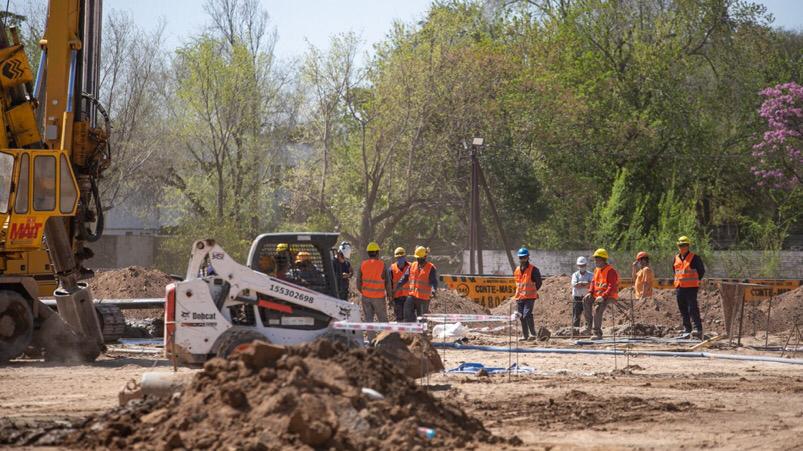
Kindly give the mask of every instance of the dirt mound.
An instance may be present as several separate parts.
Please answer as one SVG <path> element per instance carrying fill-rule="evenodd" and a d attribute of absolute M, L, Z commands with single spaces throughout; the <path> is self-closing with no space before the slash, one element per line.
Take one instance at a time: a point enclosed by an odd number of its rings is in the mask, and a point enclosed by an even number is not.
<path fill-rule="evenodd" d="M 537 325 L 543 325 L 554 330 L 570 325 L 572 317 L 572 301 L 569 276 L 555 276 L 545 278 L 535 305 L 535 321 Z M 676 305 L 675 290 L 664 290 L 656 289 L 653 299 L 633 302 L 635 322 L 653 325 L 662 330 L 681 325 L 681 318 Z M 714 332 L 724 330 L 720 295 L 717 289 L 701 288 L 698 297 L 704 329 Z M 618 306 L 608 308 L 605 313 L 603 327 L 610 327 L 615 325 L 630 324 L 630 300 L 634 294 L 632 288 L 621 290 Z M 504 315 L 516 309 L 516 302 L 511 299 L 491 310 L 492 314 Z M 581 328 L 586 324 L 581 318 Z"/>
<path fill-rule="evenodd" d="M 429 312 L 434 313 L 476 314 L 488 314 L 489 310 L 484 306 L 460 295 L 456 291 L 449 289 L 438 289 L 435 297 L 430 301 Z M 356 288 L 356 284 L 352 280 L 349 295 L 349 302 L 361 305 L 360 295 Z M 393 308 L 391 305 L 388 309 L 388 317 L 389 321 L 393 321 L 394 317 Z"/>
<path fill-rule="evenodd" d="M 494 443 L 503 440 L 491 435 L 480 422 L 449 401 L 438 400 L 399 371 L 389 361 L 373 350 L 349 349 L 328 341 L 319 341 L 302 347 L 278 348 L 281 356 L 263 359 L 254 358 L 254 346 L 272 346 L 256 343 L 231 360 L 215 359 L 209 361 L 180 396 L 160 401 L 134 401 L 127 406 L 84 421 L 61 445 L 95 448 L 127 449 L 136 448 L 185 449 L 220 448 L 245 449 L 315 448 L 342 449 L 410 449 L 427 446 L 460 448 L 475 442 Z M 418 430 L 419 426 L 435 429 L 435 437 L 427 440 Z M 368 394 L 362 388 L 368 388 L 381 393 L 383 400 Z"/>
<path fill-rule="evenodd" d="M 417 334 L 401 334 L 387 331 L 379 334 L 374 341 L 374 348 L 385 356 L 389 361 L 396 362 L 404 374 L 413 379 L 423 377 L 427 374 L 436 373 L 444 369 L 440 356 L 429 340 Z"/>
<path fill-rule="evenodd" d="M 745 334 L 756 333 L 768 329 L 772 333 L 779 333 L 791 330 L 795 324 L 803 325 L 803 286 L 799 286 L 798 288 L 781 294 L 772 298 L 769 327 L 767 327 L 767 314 L 770 307 L 770 302 L 766 301 L 749 303 L 745 305 L 744 328 L 743 330 Z"/>
<path fill-rule="evenodd" d="M 567 317 L 570 322 L 571 293 L 570 282 L 572 278 L 565 276 L 544 277 L 543 283 L 538 292 L 539 298 L 536 302 L 536 313 L 547 314 L 546 318 L 540 318 L 536 317 L 536 321 L 544 321 L 548 326 L 567 325 Z M 495 315 L 507 315 L 516 311 L 516 302 L 511 298 L 491 310 L 491 313 Z M 539 310 L 544 310 L 544 312 L 539 312 Z"/>
<path fill-rule="evenodd" d="M 175 281 L 170 275 L 157 269 L 137 266 L 132 266 L 124 268 L 99 272 L 88 282 L 95 298 L 100 299 L 131 298 L 163 298 L 165 294 L 165 286 Z"/>
<path fill-rule="evenodd" d="M 481 315 L 490 313 L 488 309 L 480 304 L 460 295 L 456 291 L 449 289 L 439 289 L 434 299 L 430 301 L 430 313 L 470 314 L 477 314 Z"/>
<path fill-rule="evenodd" d="M 800 286 L 794 290 L 782 294 L 773 298 L 770 327 L 771 331 L 783 331 L 791 329 L 796 324 L 803 324 L 803 286 Z"/>

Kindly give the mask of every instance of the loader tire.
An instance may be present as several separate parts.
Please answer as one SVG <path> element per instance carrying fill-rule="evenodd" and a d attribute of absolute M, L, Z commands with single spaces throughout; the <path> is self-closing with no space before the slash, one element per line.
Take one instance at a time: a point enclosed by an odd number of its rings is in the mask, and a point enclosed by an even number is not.
<path fill-rule="evenodd" d="M 95 304 L 96 313 L 99 321 L 104 343 L 110 343 L 115 342 L 122 338 L 125 332 L 125 319 L 121 309 L 116 304 Z"/>
<path fill-rule="evenodd" d="M 0 365 L 22 354 L 32 341 L 33 333 L 33 315 L 27 300 L 15 291 L 5 290 L 0 290 Z"/>
<path fill-rule="evenodd" d="M 252 328 L 247 327 L 235 326 L 224 332 L 216 341 L 212 348 L 213 353 L 216 357 L 227 358 L 236 350 L 241 346 L 249 344 L 256 340 L 269 341 L 264 335 Z"/>

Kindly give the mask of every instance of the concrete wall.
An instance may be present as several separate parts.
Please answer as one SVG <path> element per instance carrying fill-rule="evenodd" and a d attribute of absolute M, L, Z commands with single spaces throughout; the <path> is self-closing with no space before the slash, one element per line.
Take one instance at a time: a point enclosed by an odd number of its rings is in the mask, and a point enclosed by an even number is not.
<path fill-rule="evenodd" d="M 760 251 L 715 251 L 704 257 L 707 271 L 706 275 L 712 277 L 731 277 L 740 278 L 761 277 L 803 279 L 803 251 L 764 252 Z M 584 255 L 590 259 L 593 250 L 577 251 L 545 251 L 531 250 L 531 260 L 544 275 L 571 274 L 575 269 L 575 262 L 578 256 Z M 483 251 L 483 274 L 508 275 L 512 273 L 504 251 L 496 250 Z M 660 277 L 670 277 L 671 257 L 651 262 L 654 269 Z M 612 258 L 612 262 L 624 277 L 630 277 L 630 266 L 632 259 L 622 262 Z M 469 274 L 469 260 L 468 251 L 464 251 L 461 273 Z M 516 261 L 515 250 L 512 255 Z"/>
<path fill-rule="evenodd" d="M 98 269 L 118 268 L 130 266 L 139 266 L 152 267 L 154 263 L 158 237 L 151 235 L 142 235 L 127 234 L 123 235 L 104 235 L 98 242 L 88 245 L 95 253 L 95 257 L 87 262 L 90 267 Z"/>

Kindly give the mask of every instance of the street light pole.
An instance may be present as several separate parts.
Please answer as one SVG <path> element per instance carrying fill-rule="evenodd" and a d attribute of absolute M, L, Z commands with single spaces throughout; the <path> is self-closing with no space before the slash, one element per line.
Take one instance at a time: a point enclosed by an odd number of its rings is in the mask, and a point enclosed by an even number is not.
<path fill-rule="evenodd" d="M 479 185 L 480 173 L 478 154 L 484 143 L 484 138 L 475 137 L 473 140 L 470 154 L 472 167 L 471 178 L 471 197 L 470 220 L 471 248 L 470 265 L 472 274 L 482 274 L 484 270 L 482 251 L 482 225 L 480 211 L 480 189 Z M 473 256 L 476 251 L 476 258 Z M 476 261 L 476 268 L 473 262 Z"/>

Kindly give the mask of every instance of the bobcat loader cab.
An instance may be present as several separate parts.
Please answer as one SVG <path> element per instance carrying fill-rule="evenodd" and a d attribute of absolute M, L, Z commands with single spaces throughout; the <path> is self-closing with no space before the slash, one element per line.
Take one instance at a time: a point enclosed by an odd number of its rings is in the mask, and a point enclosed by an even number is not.
<path fill-rule="evenodd" d="M 336 298 L 338 280 L 333 269 L 334 248 L 338 235 L 333 233 L 261 234 L 251 245 L 247 266 L 239 265 L 213 240 L 204 240 L 194 243 L 185 281 L 170 284 L 166 290 L 164 343 L 166 355 L 185 363 L 201 363 L 213 356 L 225 357 L 240 346 L 257 339 L 283 345 L 301 344 L 323 337 L 342 341 L 350 345 L 362 345 L 362 332 L 335 330 L 330 326 L 337 321 L 359 322 L 359 306 Z M 309 263 L 303 270 L 294 264 L 300 253 L 310 254 Z M 288 253 L 291 263 L 287 264 Z"/>

